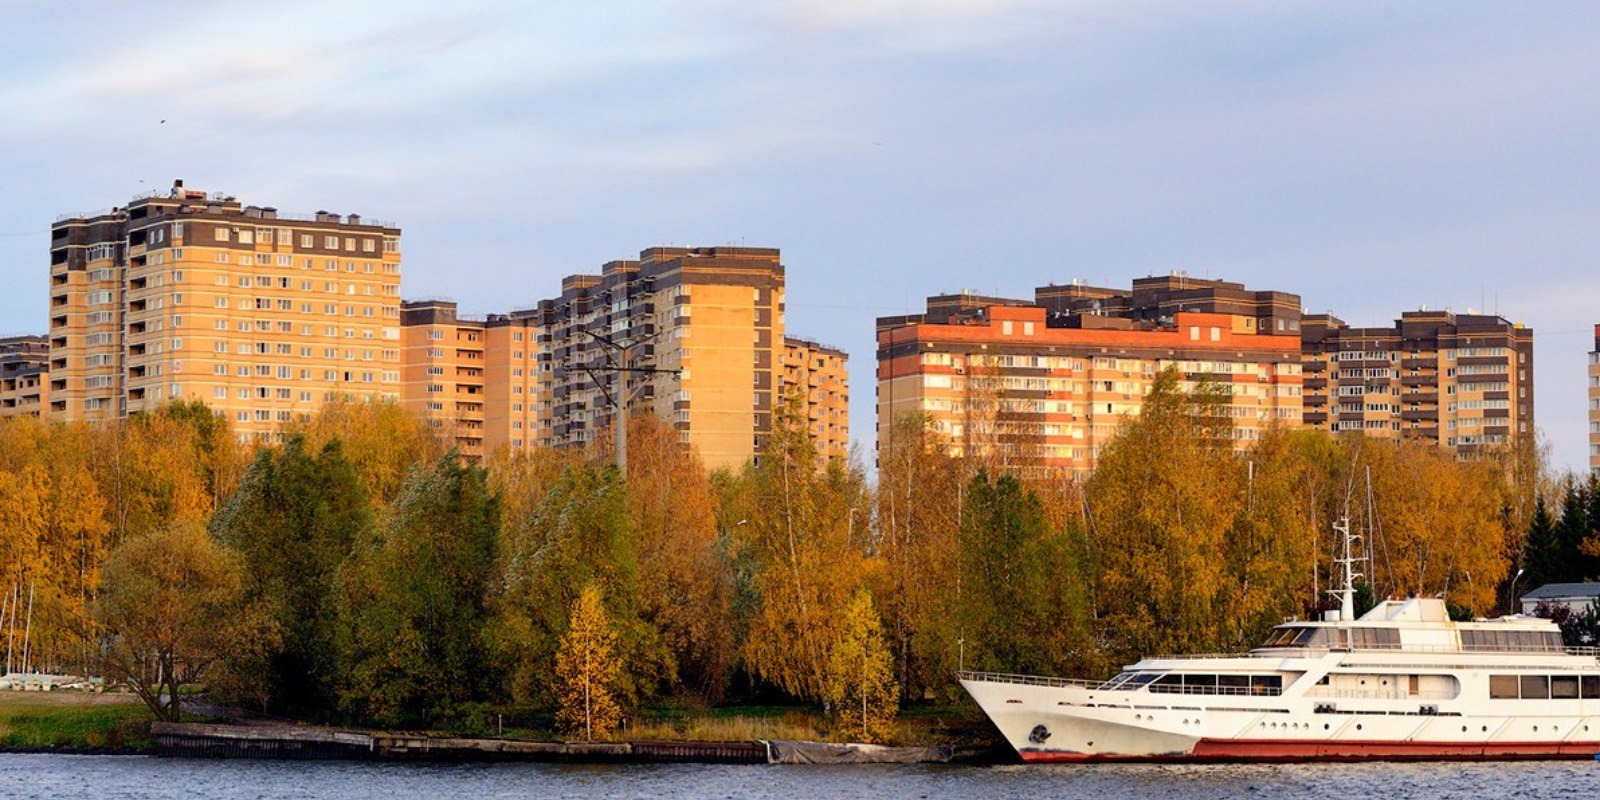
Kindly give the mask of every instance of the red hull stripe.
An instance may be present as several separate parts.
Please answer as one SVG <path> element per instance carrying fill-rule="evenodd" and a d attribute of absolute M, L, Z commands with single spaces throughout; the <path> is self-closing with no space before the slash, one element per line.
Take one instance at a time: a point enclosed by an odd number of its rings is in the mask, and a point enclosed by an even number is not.
<path fill-rule="evenodd" d="M 1121 762 L 1139 761 L 1284 762 L 1309 761 L 1420 760 L 1593 759 L 1600 755 L 1600 742 L 1503 742 L 1481 743 L 1367 741 L 1341 741 L 1203 739 L 1197 742 L 1192 752 L 1152 755 L 1089 754 L 1033 750 L 1018 753 L 1025 762 Z"/>

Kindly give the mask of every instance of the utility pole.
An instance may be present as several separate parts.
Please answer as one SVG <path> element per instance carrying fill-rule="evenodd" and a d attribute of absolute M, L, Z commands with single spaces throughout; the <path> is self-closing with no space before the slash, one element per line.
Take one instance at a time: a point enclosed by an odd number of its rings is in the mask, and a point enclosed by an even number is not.
<path fill-rule="evenodd" d="M 614 410 L 613 422 L 616 454 L 615 459 L 618 470 L 625 478 L 627 469 L 627 407 L 635 395 L 628 390 L 626 377 L 630 373 L 678 375 L 680 370 L 633 366 L 636 348 L 654 339 L 660 332 L 654 333 L 629 341 L 619 341 L 584 329 L 583 332 L 606 349 L 606 364 L 593 366 L 587 363 L 578 364 L 602 393 Z M 615 373 L 618 377 L 617 391 L 614 396 L 596 374 L 596 370 Z M 641 384 L 635 391 L 644 388 L 645 384 Z"/>

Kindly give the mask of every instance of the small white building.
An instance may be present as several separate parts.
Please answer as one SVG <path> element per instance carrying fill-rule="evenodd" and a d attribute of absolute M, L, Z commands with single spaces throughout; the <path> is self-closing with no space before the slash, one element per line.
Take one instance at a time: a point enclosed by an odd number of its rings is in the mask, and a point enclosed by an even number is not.
<path fill-rule="evenodd" d="M 1520 596 L 1521 613 L 1531 615 L 1538 604 L 1542 601 L 1565 605 L 1576 614 L 1584 614 L 1600 595 L 1600 582 L 1548 584 L 1538 587 Z"/>

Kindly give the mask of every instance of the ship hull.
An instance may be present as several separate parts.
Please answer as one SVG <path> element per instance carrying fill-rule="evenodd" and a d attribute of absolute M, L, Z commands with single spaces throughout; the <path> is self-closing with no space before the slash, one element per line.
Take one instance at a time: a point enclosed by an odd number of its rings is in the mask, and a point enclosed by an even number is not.
<path fill-rule="evenodd" d="M 965 679 L 962 683 L 1025 763 L 1395 761 L 1593 759 L 1600 755 L 1600 724 L 1600 707 L 1581 715 L 1517 717 L 1379 712 L 1323 713 L 1316 710 L 1317 701 L 1303 698 L 1147 696 L 1137 699 L 1080 685 L 1040 685 Z"/>
<path fill-rule="evenodd" d="M 1071 752 L 1034 748 L 1019 748 L 1018 755 L 1027 763 L 1125 763 L 1129 762 L 1264 763 L 1288 763 L 1318 761 L 1401 761 L 1592 760 L 1600 756 L 1600 741 L 1559 743 L 1541 742 L 1509 742 L 1487 743 L 1352 741 L 1247 740 L 1201 739 L 1187 752 L 1137 753 L 1102 752 L 1098 753 Z"/>

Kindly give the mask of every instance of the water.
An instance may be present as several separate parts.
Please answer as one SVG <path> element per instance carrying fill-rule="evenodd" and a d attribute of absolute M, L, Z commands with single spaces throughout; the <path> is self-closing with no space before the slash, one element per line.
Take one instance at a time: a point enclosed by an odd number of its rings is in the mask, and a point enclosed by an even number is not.
<path fill-rule="evenodd" d="M 114 756 L 0 755 L 0 799 L 19 800 L 70 798 L 121 800 L 204 798 L 211 800 L 338 798 L 345 800 L 609 798 L 639 800 L 802 798 L 806 800 L 871 800 L 875 798 L 994 798 L 1111 800 L 1157 798 L 1323 798 L 1329 800 L 1375 797 L 1399 799 L 1593 797 L 1600 764 L 1592 761 L 1488 763 L 1265 765 L 1075 765 L 975 767 L 931 765 L 903 766 L 718 766 L 696 765 L 591 766 L 531 764 L 420 764 L 193 760 Z"/>

